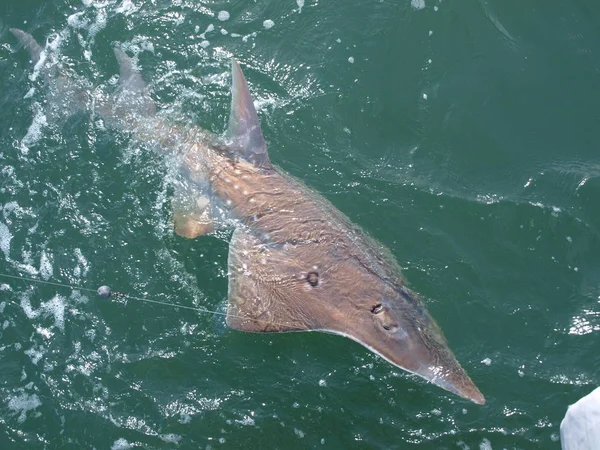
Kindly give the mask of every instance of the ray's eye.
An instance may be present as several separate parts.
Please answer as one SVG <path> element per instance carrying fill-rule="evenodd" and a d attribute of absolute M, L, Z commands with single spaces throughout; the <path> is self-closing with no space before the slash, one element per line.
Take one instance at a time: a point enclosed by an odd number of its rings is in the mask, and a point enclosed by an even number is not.
<path fill-rule="evenodd" d="M 396 332 L 398 328 L 397 324 L 391 323 L 386 323 L 381 326 L 387 331 L 394 332 L 394 333 Z"/>
<path fill-rule="evenodd" d="M 378 314 L 383 311 L 383 305 L 380 303 L 372 307 L 371 312 L 374 314 Z"/>
<path fill-rule="evenodd" d="M 306 277 L 306 281 L 313 287 L 316 287 L 319 283 L 319 274 L 316 272 L 312 271 L 308 273 Z"/>

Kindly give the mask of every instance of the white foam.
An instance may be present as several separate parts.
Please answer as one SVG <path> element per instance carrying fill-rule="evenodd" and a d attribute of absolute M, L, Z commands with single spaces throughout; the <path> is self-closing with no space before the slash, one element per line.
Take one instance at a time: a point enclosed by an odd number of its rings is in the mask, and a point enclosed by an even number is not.
<path fill-rule="evenodd" d="M 587 177 L 586 175 L 580 182 L 575 190 L 577 191 L 578 190 L 585 185 L 585 184 L 589 179 L 588 175 Z"/>
<path fill-rule="evenodd" d="M 33 120 L 26 134 L 21 141 L 20 149 L 23 155 L 28 154 L 30 147 L 36 144 L 40 139 L 42 135 L 43 128 L 47 125 L 47 119 L 42 110 L 41 106 L 37 102 L 33 104 L 34 114 Z"/>
<path fill-rule="evenodd" d="M 27 411 L 33 410 L 41 406 L 41 402 L 39 398 L 36 394 L 28 394 L 24 393 L 20 395 L 10 398 L 8 402 L 8 407 L 15 412 L 20 413 L 18 420 L 22 424 L 26 419 L 26 415 Z"/>
<path fill-rule="evenodd" d="M 135 56 L 139 55 L 143 51 L 147 51 L 153 53 L 155 52 L 154 46 L 151 40 L 148 36 L 140 35 L 135 35 L 131 41 L 123 42 L 121 48 L 125 51 L 132 52 Z"/>
<path fill-rule="evenodd" d="M 33 70 L 29 76 L 30 81 L 35 81 L 39 75 L 41 70 L 44 66 L 47 58 L 47 54 L 46 49 L 43 49 L 39 56 L 39 60 L 38 61 L 34 66 Z"/>
<path fill-rule="evenodd" d="M 492 450 L 491 442 L 488 439 L 484 438 L 482 442 L 479 446 L 480 450 Z"/>
<path fill-rule="evenodd" d="M 28 234 L 34 234 L 37 230 L 39 223 L 40 222 L 36 222 L 36 224 L 28 229 Z"/>
<path fill-rule="evenodd" d="M 303 6 L 304 8 L 305 0 L 296 0 L 296 2 L 298 6 L 298 13 L 301 13 Z"/>
<path fill-rule="evenodd" d="M 30 319 L 35 319 L 41 316 L 46 317 L 53 316 L 55 321 L 54 325 L 62 331 L 64 331 L 65 310 L 66 304 L 66 299 L 58 294 L 50 300 L 41 304 L 40 308 L 36 309 L 32 307 L 30 300 L 28 295 L 22 295 L 20 305 L 26 315 Z"/>
<path fill-rule="evenodd" d="M 294 433 L 295 433 L 297 437 L 301 439 L 305 437 L 305 433 L 303 431 L 296 428 L 294 428 Z"/>
<path fill-rule="evenodd" d="M 352 64 L 355 62 L 354 56 L 353 58 L 351 55 L 348 59 L 348 62 Z"/>
<path fill-rule="evenodd" d="M 425 0 L 411 0 L 411 6 L 415 9 L 420 10 L 425 8 Z"/>
<path fill-rule="evenodd" d="M 249 426 L 254 426 L 255 424 L 255 423 L 254 419 L 249 416 L 244 416 L 244 418 L 240 420 L 236 420 L 234 421 L 242 425 Z"/>
<path fill-rule="evenodd" d="M 199 45 L 203 48 L 207 48 L 210 44 L 211 43 L 207 40 L 202 40 L 204 41 L 201 41 Z"/>
<path fill-rule="evenodd" d="M 45 348 L 42 346 L 38 347 L 34 346 L 34 347 L 24 351 L 24 354 L 30 357 L 31 360 L 34 365 L 37 365 L 42 358 L 45 353 Z"/>
<path fill-rule="evenodd" d="M 199 35 L 202 40 L 203 38 L 203 41 L 206 37 L 206 33 L 208 33 L 214 31 L 215 28 L 213 24 L 209 24 L 205 31 Z M 199 27 L 195 27 L 198 29 L 196 31 L 200 30 L 199 29 Z"/>
<path fill-rule="evenodd" d="M 227 21 L 230 17 L 230 15 L 228 11 L 227 11 L 224 10 L 219 12 L 217 18 L 221 21 Z"/>
<path fill-rule="evenodd" d="M 107 23 L 107 11 L 103 8 L 99 8 L 97 11 L 96 21 L 90 26 L 88 30 L 89 34 L 92 39 L 96 36 L 97 33 L 106 27 Z"/>
<path fill-rule="evenodd" d="M 40 267 L 39 271 L 42 278 L 47 281 L 48 279 L 52 277 L 53 273 L 53 269 L 52 264 L 49 258 L 45 252 L 43 250 L 40 260 Z"/>
<path fill-rule="evenodd" d="M 59 328 L 62 331 L 64 331 L 64 319 L 65 313 L 66 299 L 59 295 L 57 295 L 47 302 L 42 305 L 43 309 L 54 316 L 55 322 L 55 326 Z"/>
<path fill-rule="evenodd" d="M 131 0 L 123 0 L 122 4 L 119 7 L 115 8 L 115 12 L 118 13 L 125 14 L 123 15 L 128 15 L 136 10 L 135 6 L 132 2 Z"/>
<path fill-rule="evenodd" d="M 86 12 L 82 11 L 73 14 L 68 17 L 67 20 L 68 25 L 76 29 L 87 28 L 89 25 L 89 20 L 85 18 L 82 18 L 85 13 Z"/>
<path fill-rule="evenodd" d="M 15 267 L 28 273 L 33 276 L 38 274 L 38 270 L 30 264 L 28 263 L 21 263 L 13 261 Z"/>
<path fill-rule="evenodd" d="M 128 441 L 123 438 L 119 438 L 119 439 L 115 441 L 111 447 L 111 450 L 126 450 L 132 448 L 132 446 Z"/>
<path fill-rule="evenodd" d="M 269 29 L 273 27 L 275 24 L 273 20 L 268 19 L 263 22 L 263 26 L 265 29 Z"/>
<path fill-rule="evenodd" d="M 50 329 L 41 327 L 37 327 L 36 330 L 36 332 L 46 339 L 47 339 L 51 338 L 54 334 Z"/>
<path fill-rule="evenodd" d="M 253 32 L 247 35 L 242 37 L 242 41 L 245 42 L 247 42 L 249 38 L 258 36 L 256 32 Z"/>
<path fill-rule="evenodd" d="M 4 205 L 3 210 L 4 217 L 8 222 L 8 216 L 12 214 L 16 217 L 20 217 L 25 211 L 24 209 L 20 207 L 16 201 L 10 201 L 12 202 L 8 202 Z"/>
<path fill-rule="evenodd" d="M 489 358 L 485 358 L 485 359 L 481 361 L 484 364 L 488 366 L 490 366 L 492 362 L 493 361 Z"/>
<path fill-rule="evenodd" d="M 94 329 L 90 329 L 85 331 L 85 334 L 90 340 L 92 343 L 95 339 L 96 335 L 96 331 Z"/>
<path fill-rule="evenodd" d="M 160 435 L 161 440 L 168 443 L 173 443 L 177 444 L 181 439 L 182 437 L 183 436 L 171 433 L 170 434 Z"/>
<path fill-rule="evenodd" d="M 4 254 L 6 260 L 10 260 L 10 243 L 12 239 L 12 236 L 7 226 L 2 222 L 0 222 L 0 249 Z"/>
<path fill-rule="evenodd" d="M 82 252 L 79 248 L 74 249 L 74 253 L 76 257 L 79 264 L 79 265 L 76 269 L 84 268 L 81 270 L 76 271 L 78 272 L 76 276 L 80 276 L 80 275 L 84 277 L 86 276 L 89 270 L 89 264 L 87 260 L 84 256 Z"/>
<path fill-rule="evenodd" d="M 40 312 L 39 310 L 36 311 L 31 305 L 28 294 L 25 294 L 21 296 L 21 298 L 20 305 L 26 315 L 29 319 L 33 319 L 38 317 Z"/>

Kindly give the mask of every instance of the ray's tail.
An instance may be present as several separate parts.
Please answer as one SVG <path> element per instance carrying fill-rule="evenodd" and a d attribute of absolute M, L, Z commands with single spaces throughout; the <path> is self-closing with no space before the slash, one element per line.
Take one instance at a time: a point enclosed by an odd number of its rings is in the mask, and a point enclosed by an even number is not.
<path fill-rule="evenodd" d="M 116 92 L 96 99 L 94 111 L 101 116 L 108 125 L 120 129 L 129 129 L 138 124 L 142 119 L 154 116 L 156 112 L 156 105 L 150 95 L 148 87 L 136 67 L 133 59 L 120 49 L 115 48 L 114 52 L 119 66 L 120 78 L 119 86 Z M 62 118 L 81 111 L 91 111 L 90 93 L 91 89 L 90 84 L 74 75 L 60 69 L 54 64 L 49 67 L 43 67 L 43 63 L 46 57 L 45 49 L 39 44 L 31 34 L 16 28 L 11 28 L 10 31 L 29 55 L 34 66 L 41 65 L 39 69 L 48 87 L 48 102 L 52 115 L 58 115 Z"/>
<path fill-rule="evenodd" d="M 31 35 L 19 29 L 13 28 L 8 29 L 17 39 L 22 47 L 26 50 L 30 57 L 34 65 L 38 63 L 40 59 L 43 49 Z"/>
<path fill-rule="evenodd" d="M 60 64 L 53 60 L 54 56 L 53 52 L 42 47 L 31 34 L 16 28 L 11 28 L 10 31 L 29 55 L 35 69 L 34 80 L 39 74 L 46 87 L 46 114 L 51 122 L 61 123 L 74 114 L 88 110 L 90 103 L 90 86 L 85 80 L 63 69 Z M 46 61 L 51 60 L 51 65 Z"/>

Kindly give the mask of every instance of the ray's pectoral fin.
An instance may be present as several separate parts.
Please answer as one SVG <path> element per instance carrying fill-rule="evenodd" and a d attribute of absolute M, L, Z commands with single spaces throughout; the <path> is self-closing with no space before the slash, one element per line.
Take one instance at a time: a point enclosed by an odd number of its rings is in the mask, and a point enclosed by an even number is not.
<path fill-rule="evenodd" d="M 239 64 L 234 60 L 232 60 L 232 101 L 227 136 L 232 142 L 233 146 L 237 148 L 242 157 L 248 161 L 259 167 L 270 167 L 271 165 L 267 152 L 266 144 L 263 136 L 256 110 L 245 79 Z"/>
<path fill-rule="evenodd" d="M 249 230 L 240 226 L 235 230 L 230 243 L 229 254 L 229 282 L 227 316 L 226 320 L 229 327 L 240 331 L 260 333 L 298 331 L 310 330 L 318 328 L 301 308 L 295 308 L 284 294 L 287 289 L 278 289 L 282 286 L 293 289 L 293 284 L 298 282 L 295 278 L 291 259 L 286 258 L 285 252 L 270 247 L 262 242 Z"/>
<path fill-rule="evenodd" d="M 172 202 L 173 212 L 173 220 L 175 232 L 179 235 L 186 238 L 192 239 L 215 231 L 215 227 L 210 200 L 207 196 L 196 193 L 188 188 L 179 185 L 175 187 L 175 194 Z"/>

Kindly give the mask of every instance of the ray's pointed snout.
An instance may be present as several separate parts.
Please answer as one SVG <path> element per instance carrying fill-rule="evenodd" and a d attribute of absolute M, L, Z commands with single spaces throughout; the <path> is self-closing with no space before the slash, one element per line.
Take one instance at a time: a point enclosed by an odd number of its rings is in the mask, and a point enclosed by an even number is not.
<path fill-rule="evenodd" d="M 486 404 L 485 398 L 472 381 L 453 354 L 439 326 L 429 314 L 417 294 L 403 286 L 393 293 L 389 292 L 381 297 L 369 312 L 369 317 L 357 340 L 395 365 L 405 370 L 420 376 L 441 388 L 480 405 Z"/>
<path fill-rule="evenodd" d="M 434 377 L 429 380 L 438 386 L 463 398 L 471 401 L 479 405 L 486 405 L 486 399 L 468 376 L 462 367 L 456 363 L 459 366 L 455 370 L 450 372 L 450 376 L 437 378 Z M 461 377 L 456 377 L 452 376 L 452 373 L 461 373 Z"/>
<path fill-rule="evenodd" d="M 412 358 L 408 359 L 404 356 L 397 353 L 397 359 L 394 363 L 422 377 L 441 388 L 480 405 L 485 405 L 486 399 L 470 378 L 447 345 L 443 337 L 438 335 L 436 341 L 432 342 L 431 337 L 425 333 L 425 340 L 422 334 L 413 337 L 412 342 L 410 343 Z"/>

